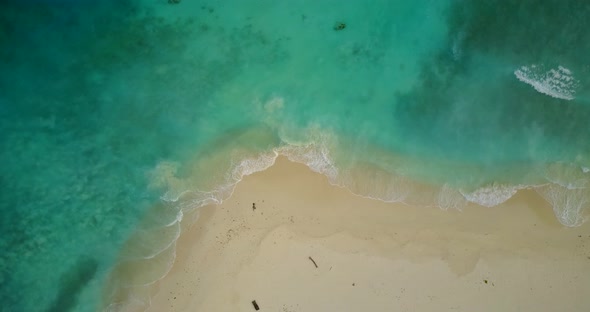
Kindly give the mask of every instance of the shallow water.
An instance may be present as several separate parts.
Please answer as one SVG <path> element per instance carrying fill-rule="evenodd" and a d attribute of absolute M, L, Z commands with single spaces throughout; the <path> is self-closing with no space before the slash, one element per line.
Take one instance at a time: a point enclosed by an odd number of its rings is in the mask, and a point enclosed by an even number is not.
<path fill-rule="evenodd" d="M 104 287 L 112 268 L 144 265 L 153 269 L 154 275 L 127 284 L 148 284 L 163 275 L 171 262 L 182 216 L 199 206 L 225 199 L 242 176 L 269 167 L 279 153 L 328 176 L 331 182 L 376 199 L 460 209 L 467 200 L 494 207 L 522 188 L 534 188 L 553 205 L 558 220 L 569 227 L 582 223 L 590 203 L 590 126 L 590 67 L 585 61 L 590 49 L 590 5 L 580 1 L 445 1 L 425 0 L 403 1 L 290 1 L 288 5 L 270 1 L 184 1 L 175 5 L 162 1 L 109 1 L 99 5 L 91 1 L 4 1 L 0 13 L 0 145 L 1 171 L 0 268 L 1 302 L 11 311 L 93 311 L 113 300 L 117 288 Z M 436 193 L 417 193 L 422 184 L 432 185 Z"/>

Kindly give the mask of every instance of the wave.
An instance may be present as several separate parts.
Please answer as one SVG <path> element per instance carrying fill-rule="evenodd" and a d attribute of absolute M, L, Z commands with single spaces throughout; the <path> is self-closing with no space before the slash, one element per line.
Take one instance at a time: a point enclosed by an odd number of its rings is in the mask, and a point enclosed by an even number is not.
<path fill-rule="evenodd" d="M 532 65 L 528 66 L 523 66 L 513 72 L 517 78 L 517 79 L 532 86 L 537 91 L 555 98 L 567 100 L 573 100 L 579 83 L 573 76 L 570 70 L 562 66 L 546 71 L 543 65 Z"/>
<path fill-rule="evenodd" d="M 466 206 L 467 202 L 463 195 L 457 190 L 451 187 L 447 184 L 444 184 L 441 188 L 439 192 L 436 197 L 436 206 L 441 209 L 446 211 L 452 209 L 460 211 Z"/>
<path fill-rule="evenodd" d="M 492 184 L 492 185 L 480 188 L 474 191 L 470 192 L 466 192 L 462 190 L 459 191 L 464 197 L 467 201 L 486 207 L 492 207 L 500 205 L 508 200 L 518 192 L 518 190 L 527 188 L 526 186 L 520 185 L 514 186 L 506 185 L 502 185 Z"/>
<path fill-rule="evenodd" d="M 590 190 L 583 188 L 569 189 L 557 184 L 549 184 L 542 187 L 536 188 L 536 190 L 553 208 L 554 213 L 561 224 L 565 225 L 569 227 L 574 227 L 582 225 L 588 218 L 586 212 L 590 206 Z"/>

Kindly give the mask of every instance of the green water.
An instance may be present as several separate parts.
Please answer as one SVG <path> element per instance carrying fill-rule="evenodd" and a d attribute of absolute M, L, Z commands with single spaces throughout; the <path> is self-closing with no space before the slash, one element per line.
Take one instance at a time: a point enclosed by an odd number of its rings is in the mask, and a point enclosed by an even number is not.
<path fill-rule="evenodd" d="M 91 1 L 13 0 L 0 4 L 0 171 L 0 300 L 7 311 L 93 311 L 134 300 L 119 295 L 124 286 L 148 284 L 165 274 L 173 258 L 180 218 L 201 205 L 225 199 L 243 175 L 269 167 L 279 153 L 328 176 L 332 183 L 345 186 L 359 194 L 383 200 L 459 209 L 469 200 L 489 207 L 502 202 L 521 188 L 534 188 L 553 205 L 558 220 L 568 227 L 582 223 L 590 205 L 590 66 L 586 60 L 590 50 L 590 5 L 575 0 L 473 1 L 367 1 L 303 0 L 284 2 L 267 0 L 217 1 L 106 1 L 99 5 Z M 154 273 L 132 281 L 108 280 L 112 268 L 143 267 Z M 418 193 L 415 182 L 436 185 L 434 193 Z"/>

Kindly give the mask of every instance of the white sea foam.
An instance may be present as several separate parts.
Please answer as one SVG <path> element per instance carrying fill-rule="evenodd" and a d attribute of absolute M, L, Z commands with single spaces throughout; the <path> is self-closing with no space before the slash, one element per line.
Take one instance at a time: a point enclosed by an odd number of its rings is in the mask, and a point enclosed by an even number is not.
<path fill-rule="evenodd" d="M 455 209 L 461 211 L 466 204 L 466 200 L 464 196 L 457 190 L 445 184 L 441 188 L 437 196 L 437 204 L 440 209 L 444 210 Z"/>
<path fill-rule="evenodd" d="M 312 171 L 326 175 L 331 183 L 336 183 L 338 175 L 338 171 L 330 154 L 330 147 L 337 144 L 336 137 L 331 132 L 316 125 L 310 125 L 303 133 L 303 139 L 295 139 L 285 133 L 284 129 L 279 130 L 281 139 L 285 144 L 275 150 L 275 152 L 286 157 L 291 161 L 304 164 L 309 167 Z"/>
<path fill-rule="evenodd" d="M 486 207 L 492 207 L 501 204 L 509 199 L 520 189 L 525 188 L 524 186 L 511 186 L 494 184 L 489 186 L 480 188 L 472 192 L 467 192 L 463 190 L 460 190 L 461 194 L 469 201 Z"/>
<path fill-rule="evenodd" d="M 589 170 L 585 170 L 586 168 L 564 163 L 557 163 L 547 167 L 545 176 L 550 183 L 535 189 L 553 208 L 555 214 L 559 221 L 563 224 L 570 227 L 578 226 L 587 220 L 587 213 L 590 208 L 590 179 Z"/>
<path fill-rule="evenodd" d="M 285 156 L 291 161 L 307 165 L 312 171 L 326 175 L 331 181 L 335 181 L 338 175 L 338 171 L 334 165 L 327 148 L 323 145 L 309 144 L 298 146 L 289 145 L 282 147 L 277 150 L 278 153 Z"/>
<path fill-rule="evenodd" d="M 579 83 L 573 76 L 571 71 L 563 66 L 559 66 L 555 69 L 545 70 L 544 66 L 540 65 L 531 65 L 529 66 L 523 66 L 513 72 L 517 78 L 517 79 L 530 85 L 539 92 L 556 98 L 567 100 L 573 100 Z"/>
<path fill-rule="evenodd" d="M 220 204 L 220 198 L 225 198 L 221 194 L 225 194 L 229 192 L 228 186 L 221 186 L 216 190 L 210 191 L 208 192 L 196 190 L 183 193 L 182 199 L 177 203 L 178 207 L 181 211 L 190 211 L 197 208 L 212 204 Z"/>
<path fill-rule="evenodd" d="M 555 214 L 561 224 L 570 227 L 574 227 L 582 225 L 587 219 L 587 214 L 590 207 L 590 189 L 585 188 L 569 189 L 560 185 L 554 184 L 551 184 L 536 188 L 536 190 L 553 208 Z"/>
<path fill-rule="evenodd" d="M 254 173 L 263 171 L 269 168 L 275 163 L 278 153 L 274 150 L 271 152 L 263 153 L 255 157 L 239 160 L 237 164 L 232 165 L 232 169 L 229 176 L 229 180 L 234 183 L 241 181 L 244 177 L 250 175 Z"/>

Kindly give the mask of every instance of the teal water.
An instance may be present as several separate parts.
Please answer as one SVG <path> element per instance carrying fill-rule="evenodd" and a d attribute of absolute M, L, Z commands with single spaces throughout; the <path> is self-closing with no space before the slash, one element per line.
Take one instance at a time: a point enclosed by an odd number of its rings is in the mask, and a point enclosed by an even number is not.
<path fill-rule="evenodd" d="M 384 200 L 460 209 L 468 200 L 488 207 L 501 203 L 522 188 L 533 188 L 551 204 L 558 220 L 566 226 L 578 226 L 587 216 L 590 199 L 590 67 L 587 61 L 590 49 L 590 4 L 575 0 L 467 1 L 454 0 L 370 1 L 303 0 L 283 2 L 269 0 L 229 1 L 117 1 L 13 0 L 0 4 L 0 187 L 0 300 L 5 311 L 76 311 L 117 310 L 129 304 L 144 305 L 144 299 L 121 296 L 127 287 L 146 285 L 163 276 L 174 257 L 174 243 L 180 232 L 179 219 L 198 206 L 223 200 L 243 175 L 269 167 L 279 153 L 328 176 L 332 183 L 344 186 L 359 194 Z M 152 272 L 140 278 L 118 280 L 108 274 L 133 267 Z M 433 193 L 419 193 L 412 180 L 435 186 Z"/>

